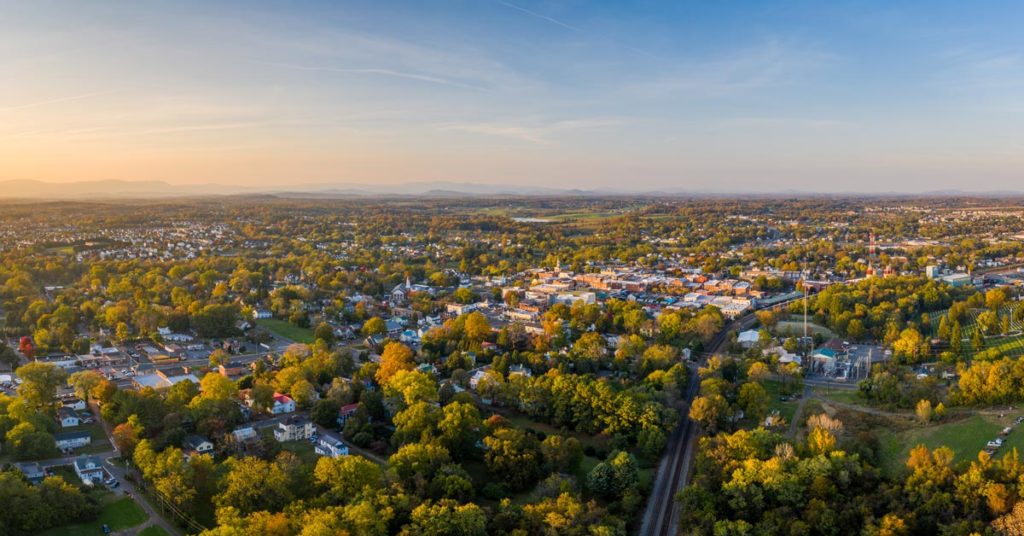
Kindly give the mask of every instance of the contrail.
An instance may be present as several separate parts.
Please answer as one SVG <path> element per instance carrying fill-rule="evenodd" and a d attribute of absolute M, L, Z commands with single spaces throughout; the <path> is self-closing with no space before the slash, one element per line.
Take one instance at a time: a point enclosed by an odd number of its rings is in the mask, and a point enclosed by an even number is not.
<path fill-rule="evenodd" d="M 485 87 L 476 86 L 441 77 L 382 68 L 342 68 L 318 66 L 309 66 L 254 60 L 254 62 L 272 66 L 297 70 L 341 73 L 346 74 L 368 74 L 408 79 L 444 85 L 477 91 L 487 91 Z"/>
<path fill-rule="evenodd" d="M 94 92 L 83 94 L 57 98 L 34 102 L 2 108 L 0 108 L 0 112 L 12 111 L 59 103 L 79 100 L 114 93 L 122 90 L 107 90 L 105 91 Z"/>
<path fill-rule="evenodd" d="M 517 5 L 506 2 L 502 0 L 495 0 L 497 3 L 512 9 L 514 9 L 533 17 L 541 19 L 564 28 L 577 32 L 582 32 L 581 29 L 555 19 L 524 8 Z"/>

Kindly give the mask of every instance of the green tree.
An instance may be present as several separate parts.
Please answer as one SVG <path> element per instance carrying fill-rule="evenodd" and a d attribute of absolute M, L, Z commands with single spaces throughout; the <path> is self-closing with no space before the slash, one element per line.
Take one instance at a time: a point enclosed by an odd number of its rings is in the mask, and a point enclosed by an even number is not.
<path fill-rule="evenodd" d="M 360 456 L 352 455 L 335 458 L 323 457 L 318 460 L 313 474 L 315 483 L 329 502 L 336 504 L 348 504 L 361 498 L 379 488 L 382 482 L 382 472 L 380 466 Z"/>
<path fill-rule="evenodd" d="M 68 375 L 65 370 L 50 363 L 34 362 L 19 367 L 15 372 L 22 382 L 16 390 L 28 408 L 53 416 L 59 404 L 56 395 L 58 388 L 65 383 Z"/>

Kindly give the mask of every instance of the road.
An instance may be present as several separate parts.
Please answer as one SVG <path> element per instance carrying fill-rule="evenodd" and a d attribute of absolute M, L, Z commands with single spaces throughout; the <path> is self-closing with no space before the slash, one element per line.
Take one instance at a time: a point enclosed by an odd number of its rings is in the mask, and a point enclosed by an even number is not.
<path fill-rule="evenodd" d="M 59 466 L 70 465 L 78 458 L 95 457 L 100 459 L 105 470 L 120 482 L 119 489 L 124 493 L 131 496 L 135 501 L 148 515 L 149 519 L 140 525 L 114 534 L 134 534 L 151 525 L 158 525 L 173 536 L 180 536 L 184 533 L 176 526 L 166 520 L 149 502 L 145 495 L 132 484 L 126 477 L 126 469 L 110 461 L 120 456 L 119 452 L 115 449 L 99 453 L 68 456 L 39 461 L 39 465 L 44 468 Z M 104 420 L 100 419 L 110 444 L 114 445 L 110 428 Z M 94 404 L 93 409 L 99 414 Z"/>
<path fill-rule="evenodd" d="M 681 410 L 680 422 L 669 438 L 666 449 L 655 476 L 655 481 L 643 516 L 639 534 L 664 536 L 677 534 L 679 520 L 679 508 L 674 496 L 687 485 L 697 446 L 699 426 L 688 418 L 689 406 L 699 391 L 699 379 L 696 373 L 695 367 L 691 367 L 685 402 Z M 755 315 L 751 314 L 727 323 L 707 346 L 708 351 L 699 354 L 706 357 L 719 352 L 729 343 L 728 333 L 732 331 L 749 329 L 757 320 Z"/>

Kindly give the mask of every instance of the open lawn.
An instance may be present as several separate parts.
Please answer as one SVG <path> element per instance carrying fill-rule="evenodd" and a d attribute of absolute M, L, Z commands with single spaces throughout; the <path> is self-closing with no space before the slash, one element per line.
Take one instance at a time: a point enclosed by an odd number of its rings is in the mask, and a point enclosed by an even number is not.
<path fill-rule="evenodd" d="M 148 516 L 143 509 L 130 498 L 111 496 L 109 500 L 104 506 L 96 520 L 90 522 L 53 528 L 42 533 L 45 536 L 91 536 L 103 534 L 102 527 L 105 523 L 114 531 L 122 530 L 139 525 L 147 520 Z"/>
<path fill-rule="evenodd" d="M 261 319 L 257 321 L 257 325 L 265 328 L 280 337 L 296 342 L 308 344 L 314 342 L 313 330 L 308 328 L 303 328 L 286 321 L 278 319 Z"/>
<path fill-rule="evenodd" d="M 315 465 L 319 457 L 314 450 L 314 445 L 307 440 L 303 440 L 301 441 L 289 441 L 281 444 L 282 449 L 293 453 L 306 464 Z"/>
<path fill-rule="evenodd" d="M 789 334 L 795 336 L 802 335 L 804 329 L 802 320 L 788 320 L 778 322 L 776 329 L 776 334 L 785 335 Z M 834 332 L 823 326 L 809 322 L 808 325 L 808 333 L 812 335 L 821 334 L 823 337 L 830 338 L 835 336 Z"/>
<path fill-rule="evenodd" d="M 953 421 L 921 427 L 916 426 L 903 431 L 886 430 L 880 433 L 882 468 L 891 475 L 903 468 L 912 448 L 921 443 L 931 449 L 945 446 L 953 450 L 956 461 L 975 460 L 979 452 L 984 450 L 987 442 L 996 438 L 1004 427 L 1012 426 L 1013 430 L 1005 439 L 1004 446 L 997 452 L 996 457 L 1009 453 L 1015 447 L 1020 452 L 1024 452 L 1024 427 L 1012 425 L 1014 420 L 1022 411 L 1005 413 L 1003 417 L 989 414 L 976 414 Z"/>
<path fill-rule="evenodd" d="M 799 405 L 799 399 L 795 399 L 787 401 L 780 400 L 782 385 L 780 381 L 772 380 L 766 380 L 763 385 L 770 396 L 769 409 L 769 414 L 773 411 L 779 411 L 780 416 L 784 418 L 787 422 L 791 422 Z"/>

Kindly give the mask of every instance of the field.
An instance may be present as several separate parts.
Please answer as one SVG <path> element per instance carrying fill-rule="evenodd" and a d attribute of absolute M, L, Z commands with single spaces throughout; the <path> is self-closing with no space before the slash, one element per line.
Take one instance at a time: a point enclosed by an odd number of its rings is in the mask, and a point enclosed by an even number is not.
<path fill-rule="evenodd" d="M 802 320 L 789 320 L 777 322 L 776 333 L 781 334 L 791 334 L 795 336 L 799 336 L 803 334 L 804 325 Z M 829 328 L 816 324 L 812 322 L 808 322 L 808 332 L 811 336 L 820 334 L 824 337 L 829 338 L 836 336 Z"/>
<path fill-rule="evenodd" d="M 45 536 L 91 536 L 102 534 L 102 525 L 106 524 L 114 531 L 122 530 L 139 525 L 147 520 L 148 516 L 143 509 L 130 498 L 125 497 L 118 499 L 112 495 L 101 511 L 97 519 L 90 522 L 53 528 L 42 533 Z"/>
<path fill-rule="evenodd" d="M 261 319 L 257 321 L 257 325 L 265 328 L 280 337 L 296 342 L 309 344 L 314 342 L 313 329 L 296 326 L 286 321 L 278 319 Z"/>
<path fill-rule="evenodd" d="M 157 525 L 151 525 L 137 533 L 137 536 L 168 536 L 168 533 L 161 527 Z"/>
<path fill-rule="evenodd" d="M 1000 311 L 1000 317 L 1009 315 L 1011 319 L 1010 326 L 1010 336 L 985 336 L 985 349 L 996 349 L 1006 356 L 1014 357 L 1024 355 L 1024 323 L 1012 318 L 1012 306 L 1005 306 Z M 961 325 L 964 352 L 968 358 L 973 357 L 974 351 L 970 341 L 976 331 L 980 330 L 977 320 L 979 314 L 985 310 L 982 309 L 973 309 L 968 312 L 968 318 Z M 946 315 L 947 311 L 929 313 L 931 329 L 930 335 L 936 338 L 941 317 Z"/>
<path fill-rule="evenodd" d="M 954 453 L 956 462 L 973 460 L 977 459 L 977 454 L 984 449 L 987 442 L 997 437 L 1004 427 L 1012 426 L 1013 430 L 1004 440 L 1004 446 L 997 452 L 996 457 L 1009 453 L 1015 448 L 1024 453 L 1024 428 L 1012 425 L 1014 420 L 1021 412 L 1006 413 L 1002 418 L 994 414 L 977 414 L 948 422 L 922 427 L 915 427 L 900 431 L 886 430 L 880 433 L 882 466 L 886 473 L 894 475 L 904 467 L 911 449 L 920 444 L 932 449 L 942 446 L 949 447 Z"/>
<path fill-rule="evenodd" d="M 781 382 L 773 380 L 768 380 L 763 383 L 763 385 L 770 396 L 769 413 L 773 411 L 779 411 L 780 416 L 784 418 L 787 422 L 791 422 L 799 405 L 799 400 L 781 401 L 779 398 L 781 394 Z"/>

